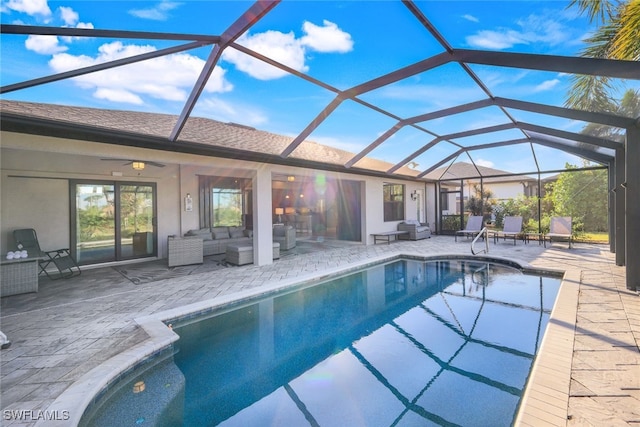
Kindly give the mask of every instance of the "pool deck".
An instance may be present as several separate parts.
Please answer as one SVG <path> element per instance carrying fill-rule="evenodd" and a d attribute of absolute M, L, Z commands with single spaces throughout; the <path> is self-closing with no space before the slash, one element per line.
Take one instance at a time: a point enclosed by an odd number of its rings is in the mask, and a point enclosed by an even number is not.
<path fill-rule="evenodd" d="M 111 268 L 84 270 L 81 276 L 58 282 L 41 279 L 40 292 L 1 298 L 0 328 L 12 342 L 11 347 L 0 351 L 0 405 L 3 410 L 2 418 L 4 426 L 69 425 L 62 422 L 36 423 L 33 419 L 43 411 L 68 410 L 72 419 L 79 416 L 66 395 L 80 383 L 99 383 L 97 376 L 106 361 L 113 362 L 115 356 L 149 346 L 149 336 L 136 320 L 167 311 L 184 313 L 184 306 L 196 304 L 202 307 L 252 292 L 322 276 L 399 254 L 420 255 L 470 255 L 470 240 L 460 238 L 457 244 L 452 236 L 434 236 L 428 240 L 394 242 L 388 245 L 336 244 L 334 249 L 285 257 L 267 266 L 233 267 L 136 285 Z M 517 425 L 582 426 L 640 426 L 640 295 L 626 289 L 625 268 L 616 266 L 608 246 L 579 244 L 569 251 L 565 242 L 542 247 L 535 242 L 525 244 L 519 241 L 515 248 L 512 242 L 489 243 L 490 255 L 514 260 L 537 268 L 566 271 L 565 278 L 524 398 Z M 11 410 L 24 411 L 14 418 Z"/>

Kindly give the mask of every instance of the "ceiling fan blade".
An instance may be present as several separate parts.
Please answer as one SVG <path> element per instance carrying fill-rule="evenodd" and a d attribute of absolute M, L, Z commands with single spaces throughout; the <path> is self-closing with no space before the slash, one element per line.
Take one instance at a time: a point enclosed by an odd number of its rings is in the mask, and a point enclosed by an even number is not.
<path fill-rule="evenodd" d="M 153 166 L 160 167 L 165 167 L 165 165 L 160 163 L 149 161 L 145 161 L 145 163 Z"/>

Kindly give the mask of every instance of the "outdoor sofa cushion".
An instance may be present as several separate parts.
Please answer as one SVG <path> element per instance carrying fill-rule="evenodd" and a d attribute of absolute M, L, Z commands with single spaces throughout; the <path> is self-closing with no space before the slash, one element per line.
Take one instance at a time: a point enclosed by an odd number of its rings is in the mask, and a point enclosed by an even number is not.
<path fill-rule="evenodd" d="M 406 220 L 398 225 L 398 231 L 407 231 L 410 233 L 407 235 L 402 235 L 398 236 L 399 239 L 410 240 L 417 240 L 429 238 L 431 237 L 430 229 L 428 225 L 423 225 L 417 220 Z"/>
<path fill-rule="evenodd" d="M 253 230 L 248 230 L 241 226 L 237 227 L 228 227 L 213 227 L 212 229 L 206 228 L 195 230 L 189 230 L 184 237 L 197 237 L 203 239 L 203 256 L 222 254 L 226 252 L 227 244 L 247 243 L 252 241 L 253 234 Z"/>

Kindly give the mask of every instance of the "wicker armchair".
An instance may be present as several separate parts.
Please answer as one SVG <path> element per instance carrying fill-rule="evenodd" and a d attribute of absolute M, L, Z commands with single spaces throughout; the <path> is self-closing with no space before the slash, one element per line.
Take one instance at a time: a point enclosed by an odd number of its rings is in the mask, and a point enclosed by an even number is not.
<path fill-rule="evenodd" d="M 407 220 L 399 224 L 398 225 L 398 231 L 407 231 L 410 233 L 407 235 L 399 235 L 398 238 L 408 240 L 416 240 L 430 238 L 431 234 L 428 224 L 422 224 L 417 220 Z"/>
<path fill-rule="evenodd" d="M 274 227 L 273 232 L 273 242 L 276 242 L 280 244 L 280 250 L 288 250 L 294 248 L 296 245 L 296 231 L 295 227 L 286 225 L 288 226 L 278 226 Z"/>
<path fill-rule="evenodd" d="M 203 264 L 203 241 L 201 238 L 193 237 L 187 237 L 183 238 L 175 237 L 168 237 L 168 266 L 171 267 L 194 264 Z"/>

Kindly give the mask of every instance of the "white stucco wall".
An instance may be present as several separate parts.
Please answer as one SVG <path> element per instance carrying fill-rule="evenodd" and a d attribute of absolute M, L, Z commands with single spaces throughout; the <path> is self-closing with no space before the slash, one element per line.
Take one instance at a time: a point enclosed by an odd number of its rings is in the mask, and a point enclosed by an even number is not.
<path fill-rule="evenodd" d="M 179 212 L 179 171 L 177 165 L 170 164 L 168 156 L 151 158 L 148 150 L 69 140 L 2 132 L 1 168 L 0 243 L 2 254 L 14 248 L 12 233 L 16 228 L 35 228 L 43 251 L 69 246 L 70 227 L 69 186 L 71 180 L 157 183 L 158 253 L 160 257 L 166 256 L 166 236 L 180 233 Z M 149 166 L 139 173 L 123 162 L 100 161 L 101 157 L 108 158 L 139 158 L 167 163 L 165 168 L 156 168 Z"/>
<path fill-rule="evenodd" d="M 505 200 L 512 199 L 524 194 L 524 188 L 522 182 L 508 182 L 504 183 L 497 183 L 485 184 L 484 187 L 492 192 L 495 199 L 501 200 Z"/>
<path fill-rule="evenodd" d="M 254 179 L 254 186 L 261 194 L 254 194 L 254 233 L 260 233 L 255 242 L 261 250 L 271 252 L 272 239 L 271 178 L 273 173 L 311 176 L 324 173 L 329 179 L 340 179 L 359 182 L 361 190 L 361 232 L 363 243 L 373 244 L 371 233 L 395 230 L 399 221 L 385 222 L 383 216 L 383 183 L 405 184 L 405 219 L 417 219 L 417 201 L 412 201 L 410 195 L 415 189 L 425 194 L 426 220 L 431 224 L 435 223 L 435 203 L 433 186 L 426 188 L 424 184 L 416 182 L 319 171 L 300 168 L 145 149 L 6 132 L 2 132 L 1 162 L 0 233 L 0 247 L 3 254 L 14 247 L 12 231 L 17 228 L 35 228 L 44 250 L 70 246 L 69 181 L 75 179 L 98 181 L 156 183 L 157 193 L 158 256 L 167 257 L 166 242 L 168 235 L 182 235 L 188 231 L 199 227 L 198 175 L 228 176 Z M 143 171 L 136 171 L 124 162 L 101 161 L 102 158 L 138 159 L 163 163 L 165 167 L 159 168 L 148 165 Z M 193 211 L 187 212 L 184 208 L 184 199 L 188 192 L 193 199 Z M 271 256 L 258 256 L 259 263 L 271 263 Z M 264 205 L 269 209 L 259 209 Z"/>

